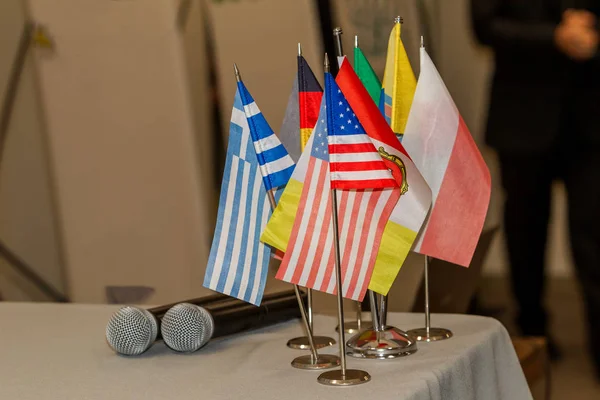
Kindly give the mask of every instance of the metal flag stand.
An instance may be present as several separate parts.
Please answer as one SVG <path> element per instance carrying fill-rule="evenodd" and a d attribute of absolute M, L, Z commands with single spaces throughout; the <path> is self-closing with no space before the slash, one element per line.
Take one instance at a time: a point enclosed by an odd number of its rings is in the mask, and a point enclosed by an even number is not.
<path fill-rule="evenodd" d="M 419 328 L 408 331 L 408 334 L 415 338 L 418 341 L 422 341 L 429 342 L 443 340 L 451 338 L 453 334 L 450 330 L 443 328 L 432 328 L 430 322 L 430 313 L 429 290 L 429 256 L 425 256 L 424 269 L 425 302 L 425 328 Z"/>
<path fill-rule="evenodd" d="M 362 313 L 362 304 L 358 301 L 354 301 L 356 312 L 356 320 L 347 322 L 343 324 L 345 333 L 351 334 L 355 334 L 360 332 L 363 328 Z M 340 27 L 336 27 L 333 31 L 333 34 L 335 39 L 336 55 L 339 57 L 344 56 L 342 43 L 341 36 L 343 32 Z M 336 331 L 339 331 L 339 326 L 340 325 L 336 326 Z"/>
<path fill-rule="evenodd" d="M 365 383 L 370 381 L 371 377 L 366 371 L 346 368 L 345 339 L 345 334 L 344 329 L 338 329 L 339 339 L 339 345 L 341 365 L 340 369 L 333 370 L 322 373 L 318 378 L 318 382 L 325 385 L 336 386 L 350 386 Z M 337 298 L 338 326 L 344 326 L 343 297 L 343 291 L 341 273 L 341 257 L 339 239 L 338 214 L 337 207 L 337 195 L 335 189 L 331 189 L 332 201 L 332 216 L 334 240 L 335 252 L 335 270 L 336 276 Z M 325 72 L 329 72 L 329 61 L 326 53 L 324 66 Z"/>
<path fill-rule="evenodd" d="M 391 359 L 409 355 L 417 352 L 417 345 L 415 340 L 409 336 L 409 334 L 397 328 L 387 325 L 387 311 L 388 297 L 385 295 L 379 295 L 368 289 L 373 325 L 367 329 L 351 338 L 347 344 L 350 350 L 349 354 L 354 357 L 358 358 L 381 359 Z M 402 23 L 402 18 L 397 16 L 394 23 Z M 358 37 L 355 35 L 355 47 L 358 48 Z M 379 305 L 376 299 L 379 298 Z"/>
<path fill-rule="evenodd" d="M 430 322 L 430 312 L 429 289 L 429 267 L 430 257 L 425 254 L 424 265 L 425 307 L 425 328 L 419 328 L 408 331 L 408 333 L 418 341 L 422 341 L 429 342 L 443 340 L 451 338 L 453 334 L 450 330 L 443 328 L 432 328 Z M 421 48 L 424 48 L 424 39 L 421 35 Z"/>
<path fill-rule="evenodd" d="M 308 335 L 291 339 L 287 342 L 287 346 L 290 348 L 302 350 L 311 350 L 310 338 Z M 334 339 L 326 336 L 313 336 L 312 338 L 315 348 L 318 349 L 330 346 L 336 343 Z M 313 332 L 313 324 L 312 289 L 307 288 L 307 319 L 311 332 Z M 298 56 L 302 57 L 302 51 L 301 44 L 298 42 Z"/>
<path fill-rule="evenodd" d="M 326 354 L 319 355 L 313 341 L 312 331 L 308 321 L 306 310 L 300 294 L 299 286 L 294 285 L 295 293 L 301 313 L 302 320 L 307 333 L 311 354 L 298 357 L 293 360 L 291 364 L 294 368 L 314 370 L 327 369 L 337 366 L 340 362 L 338 356 Z M 273 190 L 268 190 L 267 193 L 272 210 L 276 208 L 276 203 Z M 241 82 L 241 76 L 236 64 L 234 64 L 234 71 L 237 83 Z"/>

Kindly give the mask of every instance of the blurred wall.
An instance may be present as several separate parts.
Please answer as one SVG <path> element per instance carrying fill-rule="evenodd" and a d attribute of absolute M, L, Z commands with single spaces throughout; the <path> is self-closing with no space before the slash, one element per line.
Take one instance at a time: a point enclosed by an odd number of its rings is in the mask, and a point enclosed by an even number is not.
<path fill-rule="evenodd" d="M 21 77 L 5 145 L 5 151 L 0 170 L 0 238 L 13 252 L 27 263 L 43 278 L 57 289 L 64 293 L 67 288 L 63 273 L 57 219 L 51 182 L 44 121 L 34 69 L 34 56 L 30 50 Z M 0 4 L 0 96 L 4 96 L 8 84 L 9 74 L 16 52 L 25 20 L 25 13 L 22 0 L 2 0 Z M 0 292 L 5 299 L 22 300 L 34 299 L 39 300 L 48 300 L 45 296 L 18 273 L 0 257 Z"/>

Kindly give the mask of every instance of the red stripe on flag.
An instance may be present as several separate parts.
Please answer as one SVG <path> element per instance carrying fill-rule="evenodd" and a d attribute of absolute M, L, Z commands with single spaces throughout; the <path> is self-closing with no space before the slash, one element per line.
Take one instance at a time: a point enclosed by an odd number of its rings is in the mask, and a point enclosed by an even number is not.
<path fill-rule="evenodd" d="M 335 246 L 335 242 L 333 239 L 331 246 L 332 246 L 331 251 L 329 255 L 327 266 L 321 283 L 318 289 L 326 292 L 332 281 L 335 283 L 335 252 L 336 252 Z M 342 193 L 337 192 L 338 212 L 338 227 L 343 226 L 344 220 L 344 214 L 347 207 L 348 199 L 347 192 L 346 194 Z M 333 224 L 332 220 L 326 221 L 329 229 L 330 225 L 333 229 Z M 334 285 L 334 290 L 333 294 L 336 294 L 335 289 L 335 284 Z M 332 203 L 331 194 L 329 198 Z M 341 252 L 345 251 L 341 248 Z M 332 206 L 330 202 L 330 208 Z M 330 219 L 332 216 L 330 213 Z"/>
<path fill-rule="evenodd" d="M 314 236 L 320 234 L 316 230 L 310 228 L 315 226 L 318 216 L 318 211 L 320 204 L 320 199 L 324 190 L 325 174 L 327 173 L 326 164 L 317 161 L 314 157 L 310 157 L 309 162 L 309 169 L 312 172 L 311 179 L 313 174 L 317 174 L 317 185 L 315 191 L 315 196 L 313 204 L 308 205 L 311 208 L 305 211 L 309 214 L 307 233 L 302 239 L 303 241 L 300 253 L 299 267 L 301 264 L 302 268 L 296 267 L 292 279 L 293 282 L 299 282 L 302 274 L 305 267 L 306 255 L 310 249 L 310 245 Z M 309 188 L 312 184 L 310 180 L 309 181 L 305 180 L 305 187 Z M 308 217 L 305 213 L 296 215 L 301 215 L 303 220 Z M 308 198 L 308 189 L 307 194 L 304 198 Z"/>
<path fill-rule="evenodd" d="M 360 290 L 359 298 L 362 302 L 368 288 L 375 264 L 378 252 L 381 242 L 382 235 L 389 218 L 401 195 L 399 189 L 394 189 L 385 206 L 378 224 L 376 238 L 373 244 L 373 248 L 369 262 L 369 270 L 365 276 L 366 278 L 364 281 Z"/>
<path fill-rule="evenodd" d="M 337 162 L 332 159 L 331 164 L 335 163 L 335 170 L 341 172 L 366 171 L 388 171 L 386 165 L 381 161 L 365 161 L 343 162 Z"/>
<path fill-rule="evenodd" d="M 424 233 L 420 253 L 443 259 L 462 266 L 468 267 L 477 244 L 482 230 L 489 203 L 491 190 L 491 179 L 489 171 L 483 159 L 462 118 L 460 116 L 458 132 L 439 193 L 431 212 L 427 227 Z"/>
<path fill-rule="evenodd" d="M 359 153 L 374 153 L 375 151 L 374 147 L 372 143 L 362 143 L 358 144 L 329 144 L 328 149 L 330 154 L 338 154 Z M 367 137 L 364 138 L 367 139 Z"/>
<path fill-rule="evenodd" d="M 345 247 L 343 250 L 341 267 L 342 277 L 342 284 L 347 274 L 350 261 L 351 251 L 352 245 L 354 244 L 357 224 L 357 212 L 358 208 L 357 205 L 360 205 L 364 196 L 364 190 L 357 190 L 355 195 L 349 220 L 348 228 L 345 230 L 340 232 L 340 235 L 346 235 L 344 243 L 345 243 Z M 344 225 L 340 225 L 340 230 L 344 229 Z M 340 215 L 346 215 L 347 211 L 345 210 L 344 214 Z"/>
<path fill-rule="evenodd" d="M 361 205 L 356 203 L 352 214 L 355 219 L 364 218 L 362 228 L 359 234 L 359 243 L 353 243 L 352 246 L 358 246 L 358 250 L 355 259 L 352 261 L 354 265 L 353 273 L 350 282 L 347 293 L 347 297 L 354 297 L 354 293 L 356 289 L 361 269 L 365 256 L 365 249 L 368 238 L 370 228 L 377 203 L 382 193 L 382 190 L 369 191 L 371 193 L 364 216 L 360 213 Z"/>
<path fill-rule="evenodd" d="M 355 73 L 346 58 L 345 59 L 336 77 L 336 81 L 363 127 L 369 136 L 400 151 L 408 157 L 408 155 L 394 133 L 391 129 Z"/>
<path fill-rule="evenodd" d="M 341 180 L 332 181 L 331 185 L 333 189 L 361 189 L 367 187 L 377 189 L 397 187 L 397 182 L 393 179 L 380 179 L 378 180 L 347 180 L 339 181 Z"/>
<path fill-rule="evenodd" d="M 308 184 L 312 179 L 314 171 L 314 161 L 312 156 L 309 161 L 309 165 L 307 171 L 298 209 L 297 216 L 302 216 L 305 214 L 307 193 L 310 185 Z M 286 255 L 291 256 L 296 244 L 298 237 L 298 232 L 300 225 L 300 218 L 296 218 L 286 250 Z M 276 279 L 283 280 L 288 271 L 289 263 L 289 257 L 284 257 L 283 261 L 280 266 L 276 274 Z"/>

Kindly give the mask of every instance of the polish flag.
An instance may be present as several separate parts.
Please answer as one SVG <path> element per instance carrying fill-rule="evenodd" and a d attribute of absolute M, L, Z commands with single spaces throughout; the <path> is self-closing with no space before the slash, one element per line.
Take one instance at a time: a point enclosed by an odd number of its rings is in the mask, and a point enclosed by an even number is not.
<path fill-rule="evenodd" d="M 428 219 L 422 229 L 414 249 L 416 252 L 463 266 L 468 267 L 471 261 L 483 227 L 491 194 L 491 179 L 489 171 L 471 135 L 436 68 L 424 48 L 421 48 L 421 67 L 417 86 L 402 143 L 430 187 L 433 195 L 432 205 Z"/>

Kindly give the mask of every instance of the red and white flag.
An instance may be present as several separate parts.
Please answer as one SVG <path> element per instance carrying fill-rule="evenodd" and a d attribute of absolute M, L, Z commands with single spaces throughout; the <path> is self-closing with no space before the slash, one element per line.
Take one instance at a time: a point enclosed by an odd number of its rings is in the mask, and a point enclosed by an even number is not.
<path fill-rule="evenodd" d="M 467 267 L 471 261 L 483 227 L 489 203 L 491 191 L 491 180 L 489 170 L 457 108 L 433 63 L 424 48 L 421 48 L 421 68 L 416 90 L 402 142 L 417 167 L 432 190 L 433 200 L 428 220 L 422 229 L 414 250 L 419 253 Z"/>
<path fill-rule="evenodd" d="M 276 277 L 287 282 L 333 294 L 337 291 L 335 272 L 335 251 L 333 236 L 331 188 L 337 188 L 339 237 L 341 254 L 342 295 L 353 300 L 362 300 L 368 287 L 385 225 L 400 195 L 400 190 L 391 173 L 387 168 L 332 77 L 326 73 L 326 89 L 317 124 L 297 165 L 295 173 L 305 175 L 298 209 L 285 255 Z"/>

